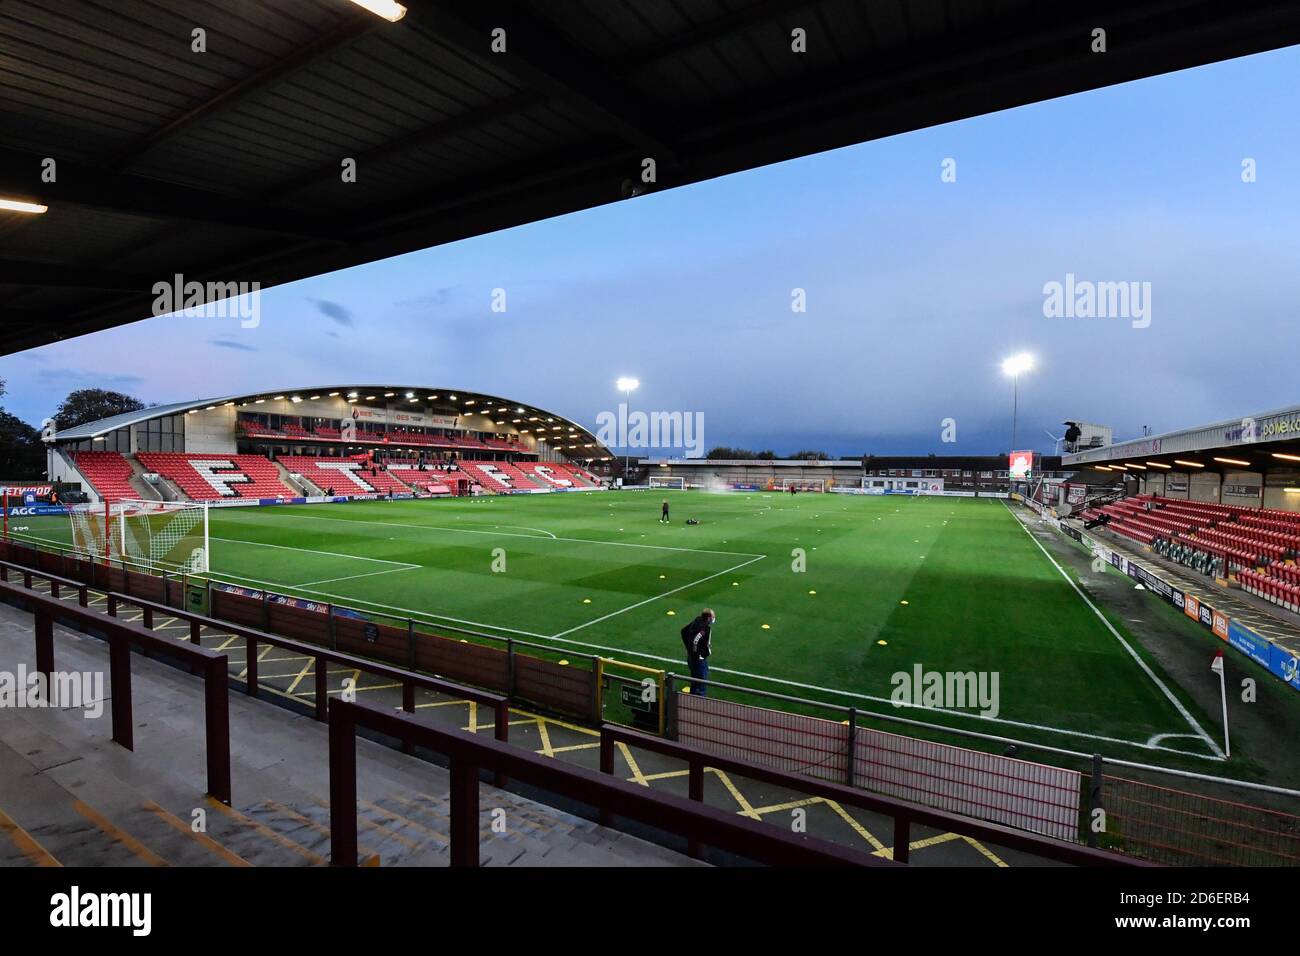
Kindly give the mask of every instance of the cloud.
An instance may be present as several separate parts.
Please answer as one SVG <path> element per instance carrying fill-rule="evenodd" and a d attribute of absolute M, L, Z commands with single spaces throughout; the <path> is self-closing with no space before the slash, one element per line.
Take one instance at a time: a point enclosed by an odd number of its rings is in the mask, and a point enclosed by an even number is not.
<path fill-rule="evenodd" d="M 395 301 L 393 306 L 403 309 L 419 309 L 446 305 L 451 301 L 452 292 L 459 287 L 454 285 L 435 289 L 432 293 L 411 298 Z"/>
<path fill-rule="evenodd" d="M 210 341 L 211 345 L 223 348 L 251 352 L 255 352 L 259 351 L 257 348 L 234 340 L 229 340 L 215 339 Z"/>
<path fill-rule="evenodd" d="M 338 324 L 350 328 L 355 325 L 351 311 L 339 303 L 325 299 L 308 299 L 317 306 L 321 314 Z"/>
<path fill-rule="evenodd" d="M 65 386 L 70 385 L 111 389 L 115 386 L 129 386 L 141 384 L 145 381 L 143 377 L 131 374 L 94 372 L 76 368 L 45 368 L 38 371 L 37 378 L 42 384 L 54 386 L 59 385 Z"/>

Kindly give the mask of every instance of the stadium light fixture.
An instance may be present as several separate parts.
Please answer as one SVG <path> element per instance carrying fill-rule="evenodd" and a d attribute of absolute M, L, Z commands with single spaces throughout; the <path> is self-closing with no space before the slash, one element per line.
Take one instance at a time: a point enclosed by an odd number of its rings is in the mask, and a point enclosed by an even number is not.
<path fill-rule="evenodd" d="M 1283 453 L 1272 453 L 1272 457 L 1274 457 L 1283 460 L 1295 462 L 1300 462 L 1300 456 Z"/>
<path fill-rule="evenodd" d="M 354 4 L 390 22 L 398 22 L 407 14 L 407 8 L 394 0 L 351 0 Z"/>
<path fill-rule="evenodd" d="M 385 392 L 384 397 L 388 398 L 395 397 L 395 393 L 393 392 Z"/>
<path fill-rule="evenodd" d="M 1175 459 L 1174 463 L 1188 467 L 1201 468 L 1205 467 L 1203 463 L 1199 463 L 1185 460 Z"/>
<path fill-rule="evenodd" d="M 1018 383 L 1020 375 L 1029 371 L 1034 367 L 1034 360 L 1032 355 L 1026 352 L 1022 352 L 1004 359 L 1001 366 L 1003 373 L 1013 378 L 1013 413 L 1011 451 L 1017 451 L 1018 387 Z"/>
<path fill-rule="evenodd" d="M 1284 487 L 1283 489 L 1284 493 L 1300 493 L 1300 487 Z"/>
<path fill-rule="evenodd" d="M 1234 465 L 1244 467 L 1248 467 L 1251 465 L 1248 461 L 1226 458 L 1214 457 L 1214 461 L 1224 464 Z"/>
<path fill-rule="evenodd" d="M 639 388 L 639 382 L 636 378 L 628 377 L 620 377 L 616 383 L 616 387 L 620 392 L 629 393 Z"/>
<path fill-rule="evenodd" d="M 448 396 L 448 397 L 450 401 L 456 401 L 458 397 L 454 394 L 452 394 Z"/>
<path fill-rule="evenodd" d="M 41 204 L 28 202 L 14 199 L 0 198 L 0 210 L 40 215 L 48 211 L 48 206 Z"/>
<path fill-rule="evenodd" d="M 1168 470 L 1172 468 L 1172 466 L 1167 464 L 1152 461 L 1148 461 L 1145 463 L 1149 466 Z"/>
<path fill-rule="evenodd" d="M 1019 353 L 1004 360 L 1001 367 L 1004 374 L 1014 377 L 1029 371 L 1033 369 L 1034 363 L 1033 356 L 1028 353 Z"/>
<path fill-rule="evenodd" d="M 1108 472 L 1112 470 L 1109 466 L 1093 466 L 1096 470 L 1101 471 Z"/>
<path fill-rule="evenodd" d="M 1126 468 L 1134 468 L 1140 470 L 1147 470 L 1147 467 L 1144 465 L 1133 463 L 1126 463 Z"/>

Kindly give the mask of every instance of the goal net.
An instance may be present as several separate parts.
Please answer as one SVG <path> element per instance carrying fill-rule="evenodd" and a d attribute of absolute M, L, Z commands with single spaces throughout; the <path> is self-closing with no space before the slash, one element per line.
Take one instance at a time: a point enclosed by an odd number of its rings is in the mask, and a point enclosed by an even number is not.
<path fill-rule="evenodd" d="M 81 553 L 95 560 L 122 561 L 148 569 L 166 571 L 205 572 L 209 569 L 207 504 L 195 502 L 160 502 L 140 500 L 122 500 L 115 502 L 73 506 L 69 509 L 74 547 Z"/>
<path fill-rule="evenodd" d="M 686 486 L 686 479 L 681 476 L 650 476 L 649 481 L 649 488 L 655 488 L 685 490 Z"/>
<path fill-rule="evenodd" d="M 775 490 L 786 491 L 793 489 L 800 492 L 826 492 L 827 481 L 823 479 L 795 478 L 780 478 L 775 485 Z"/>

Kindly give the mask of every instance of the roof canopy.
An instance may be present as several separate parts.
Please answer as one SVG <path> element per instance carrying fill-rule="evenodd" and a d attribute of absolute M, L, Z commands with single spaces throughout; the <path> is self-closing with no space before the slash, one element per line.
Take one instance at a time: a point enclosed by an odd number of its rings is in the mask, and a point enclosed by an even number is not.
<path fill-rule="evenodd" d="M 565 2 L 406 0 L 408 15 L 393 24 L 344 0 L 167 0 L 6 0 L 0 7 L 4 101 L 0 111 L 0 196 L 46 204 L 44 216 L 0 212 L 0 355 L 151 316 L 158 281 L 276 284 L 785 159 L 1053 97 L 1300 42 L 1300 6 L 1289 0 L 1095 0 L 1086 4 L 1017 0 L 954 3 L 937 0 L 696 0 L 690 4 L 616 0 Z M 1092 52 L 1096 28 L 1107 30 L 1106 52 Z M 654 182 L 643 182 L 646 159 L 654 162 Z M 348 160 L 355 161 L 355 182 L 343 181 Z"/>
<path fill-rule="evenodd" d="M 60 444 L 94 439 L 120 429 L 158 418 L 231 406 L 235 408 L 282 414 L 281 407 L 270 409 L 261 407 L 268 401 L 286 403 L 290 410 L 300 401 L 337 400 L 340 412 L 352 404 L 367 408 L 381 406 L 431 408 L 435 411 L 465 419 L 463 427 L 474 430 L 473 415 L 509 425 L 511 431 L 524 431 L 536 435 L 547 434 L 542 438 L 552 449 L 570 454 L 569 445 L 578 445 L 571 457 L 603 457 L 612 454 L 588 429 L 562 416 L 531 405 L 484 393 L 406 385 L 343 384 L 272 390 L 154 406 L 61 430 L 55 434 L 54 441 Z"/>

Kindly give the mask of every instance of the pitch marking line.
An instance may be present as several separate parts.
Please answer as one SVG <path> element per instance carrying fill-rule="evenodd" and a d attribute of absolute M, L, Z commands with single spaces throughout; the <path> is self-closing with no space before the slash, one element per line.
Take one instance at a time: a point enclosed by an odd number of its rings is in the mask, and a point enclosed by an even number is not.
<path fill-rule="evenodd" d="M 374 558 L 365 556 L 324 551 L 245 540 L 216 537 L 210 539 L 222 542 L 306 553 L 315 555 L 384 564 L 397 565 L 404 570 L 422 567 L 421 565 L 405 562 Z"/>
<path fill-rule="evenodd" d="M 750 560 L 699 579 L 660 594 L 656 595 L 587 622 L 549 636 L 550 639 L 559 639 L 567 635 L 635 609 L 716 578 L 736 571 L 765 558 L 761 555 Z"/>
<path fill-rule="evenodd" d="M 541 539 L 542 535 L 513 533 L 494 530 L 485 530 L 356 519 L 333 518 L 320 515 L 290 515 L 278 519 L 282 521 L 295 520 L 309 520 L 339 522 L 356 525 L 372 525 L 387 528 L 405 528 L 421 531 L 441 531 L 455 533 L 535 539 Z M 755 553 L 691 548 L 554 536 L 549 532 L 544 532 L 553 540 L 561 542 L 691 553 L 725 555 L 733 557 L 766 557 Z"/>
<path fill-rule="evenodd" d="M 1205 731 L 1182 703 L 1158 677 L 1102 613 L 1078 585 L 1034 536 L 1028 527 L 1004 500 L 1003 505 L 1012 518 L 1087 606 L 1176 709 L 1193 730 L 1217 758 L 1226 759 L 1221 748 Z"/>

